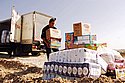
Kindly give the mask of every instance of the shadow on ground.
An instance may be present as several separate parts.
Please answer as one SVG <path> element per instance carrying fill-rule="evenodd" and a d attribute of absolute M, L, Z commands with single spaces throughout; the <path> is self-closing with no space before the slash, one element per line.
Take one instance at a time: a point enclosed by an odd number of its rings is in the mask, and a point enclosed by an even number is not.
<path fill-rule="evenodd" d="M 16 57 L 22 57 L 26 58 L 31 57 L 37 57 L 41 55 L 41 53 L 45 53 L 43 52 L 42 52 L 36 55 L 33 55 L 29 53 L 30 54 L 26 54 L 14 55 L 9 55 L 8 53 L 4 52 L 0 52 L 0 58 L 12 59 Z"/>

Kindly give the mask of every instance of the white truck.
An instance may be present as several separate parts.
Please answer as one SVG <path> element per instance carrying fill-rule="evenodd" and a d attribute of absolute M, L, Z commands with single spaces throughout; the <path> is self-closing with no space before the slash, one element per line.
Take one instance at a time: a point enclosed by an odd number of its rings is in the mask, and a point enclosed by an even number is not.
<path fill-rule="evenodd" d="M 52 16 L 51 16 L 41 13 L 34 11 L 26 14 L 21 15 L 21 18 L 16 22 L 15 27 L 16 28 L 11 27 L 11 19 L 3 20 L 5 21 L 0 21 L 0 40 L 1 38 L 0 43 L 0 52 L 8 52 L 9 55 L 20 55 L 18 54 L 22 55 L 25 54 L 32 53 L 32 55 L 35 55 L 39 53 L 44 46 L 42 42 L 41 37 L 42 28 L 47 25 L 49 20 Z M 11 37 L 13 33 L 14 34 L 13 37 L 13 41 L 10 41 L 10 35 Z"/>

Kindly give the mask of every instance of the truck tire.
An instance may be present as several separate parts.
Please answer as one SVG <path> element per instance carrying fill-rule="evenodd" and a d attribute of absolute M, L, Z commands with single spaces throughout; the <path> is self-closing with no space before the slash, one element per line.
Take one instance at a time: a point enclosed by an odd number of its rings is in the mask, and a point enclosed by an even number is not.
<path fill-rule="evenodd" d="M 19 53 L 18 52 L 17 48 L 16 48 L 14 49 L 13 49 L 7 52 L 10 56 L 11 57 L 12 56 L 16 56 L 17 54 L 21 54 Z"/>
<path fill-rule="evenodd" d="M 12 55 L 13 57 L 12 51 L 9 51 L 7 52 L 10 58 L 11 58 Z"/>
<path fill-rule="evenodd" d="M 15 48 L 12 53 L 14 56 L 17 56 L 21 54 L 18 48 Z"/>
<path fill-rule="evenodd" d="M 21 48 L 20 44 L 11 43 L 11 49 L 13 49 L 9 52 L 7 53 L 10 54 L 13 56 L 21 55 L 22 50 L 22 46 Z"/>

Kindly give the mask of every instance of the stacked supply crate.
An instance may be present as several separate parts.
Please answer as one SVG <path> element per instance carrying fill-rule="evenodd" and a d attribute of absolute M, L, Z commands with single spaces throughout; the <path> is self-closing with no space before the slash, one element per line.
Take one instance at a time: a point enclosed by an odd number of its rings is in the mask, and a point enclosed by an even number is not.
<path fill-rule="evenodd" d="M 84 39 L 83 40 L 85 39 L 89 41 L 85 41 L 85 46 L 86 48 L 93 49 L 93 50 L 96 50 L 98 46 L 98 44 L 96 42 L 97 41 L 97 38 L 96 35 L 87 35 L 88 37 L 86 37 L 86 35 L 83 35 Z M 84 37 L 85 36 L 85 37 Z"/>
<path fill-rule="evenodd" d="M 61 31 L 57 29 L 56 29 L 51 28 L 47 30 L 46 33 L 47 40 L 50 42 L 50 46 L 49 44 L 50 48 L 57 48 L 61 47 Z"/>
<path fill-rule="evenodd" d="M 74 45 L 77 45 L 78 48 L 81 47 L 79 48 L 84 47 L 91 49 L 93 49 L 94 46 L 93 45 L 94 41 L 96 41 L 96 35 L 91 35 L 91 25 L 89 23 L 85 23 L 79 22 L 80 23 L 75 23 L 73 24 L 74 36 Z"/>
<path fill-rule="evenodd" d="M 96 35 L 91 35 L 91 25 L 89 23 L 85 23 L 79 22 L 78 23 L 74 23 L 73 26 L 73 32 L 71 33 L 66 33 L 65 38 L 66 42 L 65 40 L 65 47 L 66 49 L 77 48 L 87 48 L 95 50 L 97 49 L 97 44 L 94 42 L 97 41 Z"/>
<path fill-rule="evenodd" d="M 79 22 L 80 23 L 75 23 L 73 24 L 74 36 L 81 36 L 86 34 L 90 34 L 91 32 L 91 28 L 89 23 L 85 23 Z"/>
<path fill-rule="evenodd" d="M 74 37 L 74 33 L 72 32 L 70 33 L 65 33 L 65 47 L 66 49 L 73 48 Z"/>

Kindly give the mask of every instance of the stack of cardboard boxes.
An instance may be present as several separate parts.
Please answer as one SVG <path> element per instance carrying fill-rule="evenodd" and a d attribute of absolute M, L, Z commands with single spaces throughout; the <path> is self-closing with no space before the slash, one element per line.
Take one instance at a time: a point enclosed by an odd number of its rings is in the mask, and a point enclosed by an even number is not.
<path fill-rule="evenodd" d="M 74 23 L 73 26 L 73 32 L 69 33 L 65 33 L 65 41 L 66 39 L 65 43 L 65 47 L 66 49 L 77 48 L 83 48 L 83 47 L 91 49 L 96 50 L 97 46 L 97 44 L 93 43 L 97 40 L 96 35 L 91 35 L 91 25 L 88 23 L 84 23 L 80 22 L 78 23 Z"/>
<path fill-rule="evenodd" d="M 50 46 L 49 44 L 50 48 L 57 48 L 61 47 L 61 31 L 57 29 L 56 29 L 51 28 L 47 30 L 46 35 L 47 39 L 50 43 Z"/>

